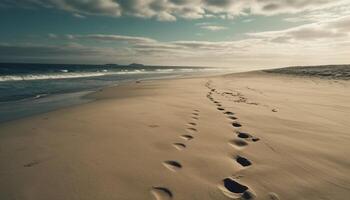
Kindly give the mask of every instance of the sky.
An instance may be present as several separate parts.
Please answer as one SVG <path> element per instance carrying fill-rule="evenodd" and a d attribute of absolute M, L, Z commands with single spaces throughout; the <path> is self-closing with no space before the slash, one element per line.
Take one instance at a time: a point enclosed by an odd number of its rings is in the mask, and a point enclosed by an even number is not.
<path fill-rule="evenodd" d="M 61 63 L 98 64 L 117 63 L 121 64 L 140 63 L 151 65 L 204 66 L 219 67 L 243 67 L 250 69 L 304 65 L 343 64 L 350 63 L 350 0 L 0 0 L 0 62 Z"/>

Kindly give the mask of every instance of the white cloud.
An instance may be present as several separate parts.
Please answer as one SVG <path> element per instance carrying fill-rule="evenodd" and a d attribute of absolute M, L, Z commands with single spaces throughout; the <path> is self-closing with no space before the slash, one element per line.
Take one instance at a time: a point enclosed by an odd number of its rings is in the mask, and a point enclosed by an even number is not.
<path fill-rule="evenodd" d="M 39 57 L 62 56 L 83 56 L 102 55 L 106 55 L 107 52 L 105 48 L 100 49 L 98 48 L 89 48 L 74 44 L 70 44 L 57 46 L 43 45 L 35 45 L 31 44 L 21 45 L 10 45 L 0 44 L 0 51 L 1 57 L 11 57 L 15 56 L 28 57 Z"/>
<path fill-rule="evenodd" d="M 83 19 L 87 17 L 86 16 L 76 13 L 73 14 L 74 17 Z"/>
<path fill-rule="evenodd" d="M 246 19 L 242 20 L 242 22 L 247 23 L 253 22 L 255 19 L 249 18 L 250 19 Z"/>
<path fill-rule="evenodd" d="M 326 8 L 322 8 L 306 12 L 302 12 L 295 16 L 293 16 L 285 18 L 286 21 L 293 22 L 314 22 L 331 20 L 350 15 L 350 3 L 346 3 L 342 4 L 338 3 L 340 4 L 335 4 Z"/>
<path fill-rule="evenodd" d="M 57 7 L 61 9 L 76 13 L 89 14 L 105 15 L 116 16 L 120 16 L 122 11 L 120 5 L 116 2 L 112 0 L 49 0 L 47 1 L 41 1 L 42 4 L 46 2 L 50 2 L 50 5 Z"/>
<path fill-rule="evenodd" d="M 218 31 L 225 30 L 228 28 L 224 26 L 203 26 L 200 28 L 212 31 Z"/>
<path fill-rule="evenodd" d="M 219 31 L 229 29 L 227 27 L 223 26 L 209 25 L 205 25 L 207 26 L 201 26 L 202 29 L 204 29 L 212 31 Z"/>
<path fill-rule="evenodd" d="M 51 33 L 50 33 L 49 32 L 48 37 L 54 39 L 59 37 L 55 34 Z"/>
<path fill-rule="evenodd" d="M 129 47 L 129 59 L 132 55 L 142 62 L 160 64 L 168 64 L 201 65 L 224 66 L 240 65 L 241 66 L 277 66 L 312 64 L 345 63 L 350 61 L 348 54 L 350 51 L 350 43 L 350 16 L 317 23 L 312 23 L 278 31 L 272 31 L 248 34 L 246 39 L 214 42 L 210 41 L 176 41 L 162 42 L 149 38 L 145 38 L 134 40 L 134 37 L 130 38 Z M 201 23 L 197 26 L 208 26 L 213 24 L 207 23 Z M 85 39 L 97 39 L 86 35 Z M 110 37 L 100 36 L 102 38 L 112 39 Z M 131 59 L 130 62 L 135 61 Z"/>
<path fill-rule="evenodd" d="M 213 24 L 215 23 L 207 22 L 200 22 L 202 23 L 197 23 L 196 26 L 198 26 L 202 29 L 208 30 L 211 31 L 220 31 L 228 29 L 229 28 L 224 26 Z"/>
<path fill-rule="evenodd" d="M 300 40 L 305 41 L 325 39 L 329 39 L 331 40 L 343 37 L 348 38 L 350 31 L 350 14 L 349 16 L 331 20 L 321 22 L 317 22 L 299 26 L 279 31 L 271 31 L 256 33 L 248 33 L 247 35 L 255 37 L 269 39 L 267 40 L 278 42 L 295 42 Z"/>
<path fill-rule="evenodd" d="M 68 58 L 83 62 L 119 62 L 123 61 L 128 62 L 139 62 L 153 64 L 190 65 L 223 66 L 264 66 L 268 67 L 275 66 L 318 64 L 329 64 L 346 63 L 350 62 L 349 54 L 350 50 L 350 15 L 347 16 L 320 22 L 316 22 L 276 31 L 270 31 L 247 34 L 245 39 L 224 41 L 172 41 L 162 42 L 151 38 L 134 36 L 97 34 L 77 35 L 73 34 L 63 36 L 52 33 L 49 35 L 52 40 L 58 38 L 70 44 L 61 46 L 29 45 L 0 45 L 0 60 L 9 59 L 17 60 L 24 59 L 64 59 Z M 200 23 L 196 26 L 211 26 L 214 24 L 208 23 Z M 89 45 L 90 41 L 94 41 L 93 45 Z"/>
<path fill-rule="evenodd" d="M 38 61 L 50 63 L 107 63 L 114 62 L 116 58 L 123 62 L 132 59 L 133 55 L 129 53 L 127 49 L 118 49 L 102 47 L 98 47 L 84 46 L 79 44 L 73 43 L 68 43 L 64 45 L 48 45 L 26 44 L 17 45 L 3 44 L 0 43 L 0 61 L 5 62 L 38 62 Z"/>
<path fill-rule="evenodd" d="M 144 18 L 155 18 L 164 21 L 174 21 L 178 18 L 193 19 L 212 17 L 216 17 L 230 19 L 242 15 L 272 15 L 294 13 L 310 12 L 348 5 L 350 4 L 348 0 L 264 0 L 176 0 L 19 0 L 15 1 L 9 0 L 4 0 L 1 4 L 3 6 L 41 7 L 61 9 L 70 12 L 81 15 L 106 15 L 116 17 L 123 15 L 134 16 Z M 341 11 L 346 13 L 346 10 Z"/>
<path fill-rule="evenodd" d="M 89 34 L 87 35 L 67 35 L 68 39 L 86 39 L 90 40 L 107 41 L 115 41 L 133 43 L 146 43 L 155 42 L 155 40 L 149 38 L 143 37 L 128 36 L 120 35 L 115 35 L 97 34 Z"/>

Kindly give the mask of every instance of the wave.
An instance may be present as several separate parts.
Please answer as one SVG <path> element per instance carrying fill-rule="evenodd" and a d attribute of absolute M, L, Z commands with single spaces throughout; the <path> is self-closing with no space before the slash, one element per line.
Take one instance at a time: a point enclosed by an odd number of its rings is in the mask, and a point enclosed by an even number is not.
<path fill-rule="evenodd" d="M 63 79 L 78 78 L 91 77 L 102 76 L 106 74 L 104 73 L 60 73 L 56 74 L 37 74 L 17 75 L 10 75 L 0 76 L 0 82 L 9 81 L 21 81 L 38 80 L 57 79 Z"/>
<path fill-rule="evenodd" d="M 156 69 L 157 72 L 173 72 L 176 70 L 174 69 Z"/>
<path fill-rule="evenodd" d="M 59 73 L 36 74 L 12 75 L 1 75 L 0 78 L 0 82 L 13 81 L 25 81 L 38 80 L 59 79 L 64 79 L 81 78 L 94 77 L 112 75 L 118 75 L 139 74 L 147 74 L 151 73 L 155 74 L 180 72 L 186 73 L 187 72 L 193 72 L 196 70 L 194 69 L 161 69 L 151 70 L 139 69 L 137 70 L 129 70 L 113 71 L 103 70 L 96 72 L 68 72 L 68 70 L 63 70 Z"/>
<path fill-rule="evenodd" d="M 33 97 L 34 99 L 38 99 L 48 96 L 48 94 L 44 93 L 42 94 L 38 94 Z"/>

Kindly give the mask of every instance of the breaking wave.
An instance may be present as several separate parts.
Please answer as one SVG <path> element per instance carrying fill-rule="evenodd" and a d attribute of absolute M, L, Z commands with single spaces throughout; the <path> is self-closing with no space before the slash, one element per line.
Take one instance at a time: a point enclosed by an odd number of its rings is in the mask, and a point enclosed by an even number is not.
<path fill-rule="evenodd" d="M 147 74 L 151 73 L 156 74 L 163 73 L 182 72 L 186 73 L 187 72 L 192 72 L 195 70 L 191 69 L 165 69 L 147 70 L 141 69 L 139 70 L 130 70 L 112 71 L 104 70 L 97 72 L 69 72 L 66 70 L 60 72 L 54 73 L 32 74 L 10 75 L 0 75 L 0 82 L 11 81 L 23 81 L 38 80 L 59 79 L 67 79 L 77 78 L 96 77 L 100 76 L 117 75 L 138 74 Z"/>

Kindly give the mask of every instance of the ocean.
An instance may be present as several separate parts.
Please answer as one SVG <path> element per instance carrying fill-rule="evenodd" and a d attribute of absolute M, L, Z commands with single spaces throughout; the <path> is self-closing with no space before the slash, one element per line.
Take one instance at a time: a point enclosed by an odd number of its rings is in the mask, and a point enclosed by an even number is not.
<path fill-rule="evenodd" d="M 50 111 L 62 107 L 84 103 L 91 101 L 91 99 L 83 98 L 83 96 L 100 88 L 119 84 L 125 82 L 140 80 L 155 79 L 161 79 L 201 75 L 218 73 L 222 73 L 225 69 L 202 67 L 182 67 L 154 66 L 130 65 L 126 66 L 110 64 L 106 65 L 84 65 L 52 64 L 24 64 L 2 63 L 0 65 L 0 122 L 16 119 L 39 113 Z"/>

